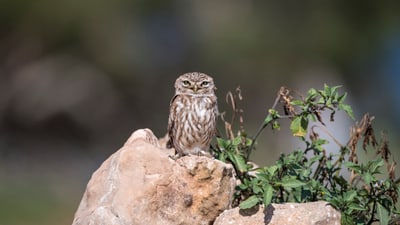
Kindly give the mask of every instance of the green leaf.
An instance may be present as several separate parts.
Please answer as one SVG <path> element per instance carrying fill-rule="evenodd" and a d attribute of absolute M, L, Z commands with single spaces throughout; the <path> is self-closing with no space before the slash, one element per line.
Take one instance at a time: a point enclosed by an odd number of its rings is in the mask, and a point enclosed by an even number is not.
<path fill-rule="evenodd" d="M 379 170 L 383 165 L 384 167 L 384 162 L 382 158 L 380 158 L 376 160 L 370 162 L 369 169 L 369 171 L 373 174 L 380 173 L 380 170 Z"/>
<path fill-rule="evenodd" d="M 298 106 L 302 106 L 304 104 L 303 101 L 299 100 L 294 100 L 290 102 L 291 105 Z"/>
<path fill-rule="evenodd" d="M 324 84 L 324 92 L 323 90 L 324 96 L 331 96 L 331 89 L 328 85 Z"/>
<path fill-rule="evenodd" d="M 352 217 L 351 216 L 346 214 L 347 213 L 342 212 L 341 215 L 341 224 L 344 225 L 352 225 L 356 224 Z"/>
<path fill-rule="evenodd" d="M 300 172 L 300 176 L 306 178 L 310 176 L 311 172 L 311 168 L 307 168 L 309 169 L 302 169 Z"/>
<path fill-rule="evenodd" d="M 285 188 L 295 188 L 300 187 L 305 185 L 306 183 L 303 182 L 299 180 L 294 177 L 294 178 L 283 179 L 281 182 L 277 182 L 277 184 L 279 184 L 283 186 Z"/>
<path fill-rule="evenodd" d="M 246 162 L 243 156 L 230 152 L 228 152 L 228 154 L 229 158 L 236 167 L 241 173 L 246 172 L 248 169 Z"/>
<path fill-rule="evenodd" d="M 218 146 L 224 150 L 226 150 L 227 146 L 227 144 L 226 140 L 221 138 L 217 138 L 217 142 Z"/>
<path fill-rule="evenodd" d="M 311 100 L 315 97 L 316 97 L 317 93 L 318 93 L 316 89 L 312 88 L 308 90 L 307 95 L 306 102 L 307 100 L 307 102 Z"/>
<path fill-rule="evenodd" d="M 290 127 L 291 131 L 294 136 L 303 137 L 307 134 L 308 120 L 302 116 L 298 116 L 300 117 L 295 117 L 292 121 Z"/>
<path fill-rule="evenodd" d="M 244 201 L 240 203 L 239 207 L 241 208 L 239 209 L 248 209 L 253 207 L 259 203 L 259 200 L 257 196 L 253 195 L 251 196 Z"/>
<path fill-rule="evenodd" d="M 319 150 L 317 151 L 321 152 L 325 149 L 321 146 L 329 143 L 329 141 L 328 140 L 322 139 L 318 139 L 314 141 L 313 144 L 314 149 Z"/>
<path fill-rule="evenodd" d="M 330 89 L 331 93 L 332 96 L 336 91 L 337 89 L 342 87 L 342 85 L 338 85 L 338 86 L 331 87 L 331 91 Z"/>
<path fill-rule="evenodd" d="M 301 202 L 302 198 L 303 191 L 301 191 L 303 190 L 299 188 L 297 189 L 292 190 L 290 195 L 289 196 L 296 202 Z"/>
<path fill-rule="evenodd" d="M 310 159 L 310 165 L 311 165 L 317 161 L 318 161 L 324 156 L 320 155 L 316 155 L 311 158 Z"/>
<path fill-rule="evenodd" d="M 234 138 L 232 142 L 232 145 L 236 146 L 240 144 L 241 142 L 241 138 L 243 137 L 240 136 L 238 136 Z"/>
<path fill-rule="evenodd" d="M 316 122 L 317 121 L 317 117 L 313 114 L 309 114 L 308 117 L 312 122 Z"/>
<path fill-rule="evenodd" d="M 328 160 L 326 163 L 326 168 L 329 170 L 333 169 L 332 168 L 332 161 Z"/>
<path fill-rule="evenodd" d="M 247 171 L 248 169 L 247 165 L 244 158 L 242 156 L 235 154 L 234 157 L 236 163 L 235 163 L 239 171 L 242 172 L 242 173 Z"/>
<path fill-rule="evenodd" d="M 220 154 L 219 152 L 218 159 L 219 160 L 226 163 L 226 156 L 225 152 L 221 152 Z"/>
<path fill-rule="evenodd" d="M 339 104 L 338 108 L 341 110 L 344 110 L 348 115 L 348 116 L 354 120 L 355 119 L 354 116 L 353 111 L 350 105 L 344 104 Z"/>
<path fill-rule="evenodd" d="M 390 216 L 389 218 L 389 213 L 387 209 L 385 207 L 378 203 L 378 205 L 377 209 L 378 215 L 380 222 L 381 225 L 387 225 L 389 224 Z"/>
<path fill-rule="evenodd" d="M 256 194 L 262 193 L 262 189 L 261 188 L 258 184 L 254 183 L 253 184 L 253 192 Z M 254 178 L 253 181 L 255 180 Z"/>
<path fill-rule="evenodd" d="M 371 182 L 375 180 L 375 179 L 372 175 L 371 173 L 367 172 L 363 174 L 362 173 L 362 177 L 364 181 L 366 184 L 370 184 Z"/>
<path fill-rule="evenodd" d="M 241 190 L 246 190 L 248 187 L 248 185 L 247 185 L 243 183 L 238 186 L 237 187 Z"/>
<path fill-rule="evenodd" d="M 274 120 L 271 114 L 268 114 L 266 118 L 264 120 L 264 124 L 269 124 L 270 122 Z"/>
<path fill-rule="evenodd" d="M 354 170 L 355 172 L 360 173 L 361 171 L 361 166 L 357 164 L 350 162 L 345 162 L 344 165 L 345 166 L 350 169 Z"/>
<path fill-rule="evenodd" d="M 339 97 L 337 98 L 339 99 L 337 99 L 339 103 L 343 103 L 347 96 L 347 93 L 345 93 Z"/>
<path fill-rule="evenodd" d="M 264 206 L 268 206 L 271 203 L 273 195 L 273 189 L 272 185 L 268 184 L 265 184 L 263 188 L 264 190 L 263 200 Z"/>
<path fill-rule="evenodd" d="M 325 139 L 318 139 L 314 141 L 313 144 L 316 145 L 322 145 L 329 144 L 329 141 Z"/>
<path fill-rule="evenodd" d="M 343 197 L 346 202 L 350 202 L 354 200 L 354 199 L 357 195 L 357 191 L 355 190 L 350 190 L 346 192 L 345 192 Z"/>
<path fill-rule="evenodd" d="M 280 123 L 279 125 L 278 121 L 275 120 L 272 125 L 272 128 L 275 130 L 280 130 Z"/>
<path fill-rule="evenodd" d="M 246 146 L 250 147 L 251 146 L 253 142 L 252 139 L 248 138 L 246 138 Z"/>
<path fill-rule="evenodd" d="M 264 120 L 264 124 L 267 124 L 274 120 L 279 118 L 280 116 L 277 110 L 273 109 L 269 109 L 268 111 L 268 115 L 267 116 Z"/>
<path fill-rule="evenodd" d="M 333 98 L 335 102 L 337 102 L 339 98 L 339 94 L 336 92 Z"/>
<path fill-rule="evenodd" d="M 332 106 L 332 99 L 330 98 L 328 98 L 326 102 L 326 105 L 330 107 Z"/>
<path fill-rule="evenodd" d="M 354 203 L 352 203 L 347 207 L 352 210 L 363 211 L 367 210 L 367 208 L 363 207 L 358 204 Z"/>
<path fill-rule="evenodd" d="M 276 170 L 277 172 L 278 167 L 275 165 L 272 166 L 267 168 L 268 173 L 272 176 L 275 175 Z"/>

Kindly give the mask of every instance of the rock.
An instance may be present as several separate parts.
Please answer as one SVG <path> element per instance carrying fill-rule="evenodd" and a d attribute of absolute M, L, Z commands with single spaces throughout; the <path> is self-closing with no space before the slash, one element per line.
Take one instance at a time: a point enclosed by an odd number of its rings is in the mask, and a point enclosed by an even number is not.
<path fill-rule="evenodd" d="M 229 208 L 235 185 L 235 180 L 233 176 L 233 167 L 211 158 L 194 156 L 188 156 L 180 158 L 175 161 L 169 157 L 174 152 L 161 147 L 157 139 L 149 129 L 135 131 L 122 148 L 109 157 L 92 176 L 89 182 L 73 221 L 73 225 L 101 225 L 164 224 L 211 224 L 220 213 Z"/>
<path fill-rule="evenodd" d="M 175 161 L 169 157 L 174 155 L 173 149 L 165 149 L 165 139 L 158 140 L 149 129 L 142 129 L 134 132 L 122 148 L 109 157 L 92 176 L 89 182 L 73 221 L 73 225 L 103 225 L 162 224 L 188 224 L 192 225 L 205 224 L 225 225 L 229 224 L 254 225 L 301 224 L 329 225 L 340 224 L 340 213 L 327 203 L 322 201 L 302 204 L 293 203 L 279 204 L 273 204 L 266 208 L 260 207 L 247 210 L 236 208 L 228 210 L 232 199 L 235 183 L 232 166 L 211 158 L 201 156 L 188 156 L 180 158 Z"/>
<path fill-rule="evenodd" d="M 266 208 L 260 206 L 259 209 L 241 210 L 238 208 L 227 210 L 220 215 L 215 221 L 214 225 L 226 225 L 230 224 L 253 225 L 281 225 L 283 224 L 288 225 L 292 224 L 301 225 L 340 225 L 341 216 L 340 212 L 336 210 L 326 202 L 318 201 L 319 202 L 301 203 L 272 204 Z"/>

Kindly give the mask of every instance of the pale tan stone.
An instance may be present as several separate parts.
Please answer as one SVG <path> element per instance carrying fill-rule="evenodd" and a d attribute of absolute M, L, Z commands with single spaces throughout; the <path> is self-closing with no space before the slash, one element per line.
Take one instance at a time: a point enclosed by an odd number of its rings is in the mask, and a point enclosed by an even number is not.
<path fill-rule="evenodd" d="M 96 225 L 100 224 L 109 225 L 156 224 L 211 224 L 221 212 L 229 207 L 234 190 L 235 182 L 233 175 L 233 168 L 229 165 L 211 158 L 194 156 L 188 156 L 180 158 L 175 161 L 170 158 L 171 151 L 161 147 L 151 130 L 147 129 L 135 131 L 122 148 L 109 157 L 92 176 L 74 218 L 73 225 Z"/>
<path fill-rule="evenodd" d="M 266 208 L 262 207 L 255 208 L 248 210 L 241 210 L 238 208 L 231 209 L 224 212 L 216 219 L 214 225 L 228 225 L 232 224 L 249 225 L 326 225 L 340 225 L 341 216 L 340 212 L 336 210 L 326 202 L 318 201 L 319 202 L 301 203 L 272 204 Z"/>

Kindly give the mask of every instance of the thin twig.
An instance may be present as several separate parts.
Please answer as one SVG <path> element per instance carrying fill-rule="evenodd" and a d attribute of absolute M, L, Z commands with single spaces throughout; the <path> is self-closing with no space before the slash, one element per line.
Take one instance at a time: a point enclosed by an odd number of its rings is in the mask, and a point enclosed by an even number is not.
<path fill-rule="evenodd" d="M 326 134 L 341 148 L 343 148 L 344 147 L 330 132 L 327 128 L 323 126 L 320 126 L 317 124 L 316 124 L 311 127 L 312 131 L 314 128 L 319 128 Z"/>
<path fill-rule="evenodd" d="M 257 131 L 256 135 L 252 138 L 252 142 L 250 148 L 248 150 L 246 158 L 246 161 L 249 161 L 250 156 L 253 149 L 256 141 L 259 136 L 265 128 L 266 127 L 270 124 L 265 122 L 264 120 L 263 122 Z M 271 109 L 275 109 L 281 98 L 281 91 L 279 91 L 273 105 Z"/>

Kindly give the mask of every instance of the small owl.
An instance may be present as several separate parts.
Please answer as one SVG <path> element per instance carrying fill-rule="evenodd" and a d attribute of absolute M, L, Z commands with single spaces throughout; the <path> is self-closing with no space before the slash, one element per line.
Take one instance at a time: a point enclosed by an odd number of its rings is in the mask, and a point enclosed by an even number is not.
<path fill-rule="evenodd" d="M 216 89 L 212 78 L 206 74 L 195 72 L 187 73 L 178 77 L 175 83 L 175 94 L 170 103 L 170 110 L 168 126 L 168 132 L 169 140 L 166 147 L 174 147 L 179 157 L 186 155 L 209 155 L 209 151 L 210 143 L 215 134 L 216 128 L 216 118 L 218 114 L 217 103 L 217 98 L 213 91 Z"/>

